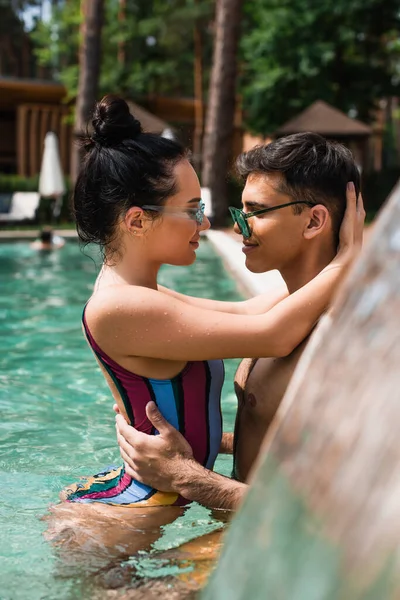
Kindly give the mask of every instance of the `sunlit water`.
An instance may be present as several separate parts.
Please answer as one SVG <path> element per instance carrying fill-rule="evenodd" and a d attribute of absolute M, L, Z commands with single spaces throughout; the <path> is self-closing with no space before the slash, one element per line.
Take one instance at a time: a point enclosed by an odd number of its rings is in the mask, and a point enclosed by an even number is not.
<path fill-rule="evenodd" d="M 0 376 L 0 529 L 0 600 L 60 600 L 87 597 L 79 573 L 69 572 L 68 577 L 62 577 L 53 548 L 42 538 L 45 525 L 40 519 L 50 504 L 57 502 L 59 491 L 82 475 L 93 474 L 108 464 L 121 464 L 115 438 L 113 402 L 102 375 L 82 335 L 80 322 L 83 305 L 90 295 L 99 265 L 98 255 L 86 250 L 93 258 L 83 254 L 75 241 L 50 254 L 32 251 L 27 243 L 0 244 L 0 337 L 1 341 Z M 206 241 L 200 245 L 197 262 L 189 268 L 163 267 L 159 282 L 185 293 L 218 299 L 240 299 L 233 280 L 226 274 L 221 262 Z M 167 549 L 217 527 L 209 511 L 193 504 L 182 517 L 166 527 L 155 548 Z M 232 431 L 236 405 L 232 382 L 237 361 L 226 361 L 226 379 L 223 396 L 224 430 Z M 216 471 L 229 475 L 232 465 L 231 457 L 220 457 L 216 465 Z"/>

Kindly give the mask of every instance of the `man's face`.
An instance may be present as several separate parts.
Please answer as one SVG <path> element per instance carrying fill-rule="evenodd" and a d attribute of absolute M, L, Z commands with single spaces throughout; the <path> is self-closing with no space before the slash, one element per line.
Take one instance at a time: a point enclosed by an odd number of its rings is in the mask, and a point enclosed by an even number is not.
<path fill-rule="evenodd" d="M 244 240 L 243 251 L 246 257 L 246 266 L 251 272 L 259 273 L 277 269 L 283 273 L 288 268 L 293 267 L 303 255 L 306 245 L 303 233 L 308 221 L 309 208 L 304 204 L 303 212 L 298 215 L 294 214 L 292 206 L 276 210 L 257 216 L 251 217 L 248 221 L 251 231 L 251 235 L 249 239 Z M 272 173 L 263 175 L 255 174 L 248 177 L 242 196 L 243 211 L 247 213 L 281 205 L 290 202 L 295 199 L 279 191 L 279 183 L 283 181 L 283 176 L 279 173 Z M 235 231 L 239 233 L 237 225 L 235 225 Z"/>

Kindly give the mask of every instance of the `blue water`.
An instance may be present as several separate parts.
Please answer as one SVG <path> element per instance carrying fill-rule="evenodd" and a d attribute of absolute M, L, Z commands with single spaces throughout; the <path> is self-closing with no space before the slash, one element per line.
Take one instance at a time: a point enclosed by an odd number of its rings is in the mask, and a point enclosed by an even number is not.
<path fill-rule="evenodd" d="M 46 512 L 49 505 L 58 501 L 59 490 L 82 475 L 93 474 L 106 465 L 120 463 L 115 437 L 113 402 L 102 375 L 82 335 L 80 322 L 83 305 L 90 295 L 100 262 L 96 252 L 87 250 L 84 255 L 76 242 L 70 242 L 60 250 L 52 253 L 37 253 L 26 243 L 0 244 L 0 334 L 1 344 L 0 367 L 0 524 L 0 600 L 63 600 L 87 597 L 80 573 L 69 570 L 68 575 L 61 576 L 57 557 L 53 548 L 43 537 L 46 526 L 40 519 Z M 198 251 L 198 259 L 192 267 L 163 267 L 160 283 L 188 294 L 225 300 L 240 299 L 234 282 L 225 272 L 221 262 L 207 242 L 203 242 Z M 166 549 L 209 531 L 218 526 L 207 509 L 194 504 L 175 522 L 166 526 L 155 548 Z M 236 406 L 232 383 L 237 361 L 226 361 L 226 379 L 223 395 L 224 430 L 232 431 Z M 231 457 L 219 457 L 215 470 L 229 475 L 232 465 Z"/>

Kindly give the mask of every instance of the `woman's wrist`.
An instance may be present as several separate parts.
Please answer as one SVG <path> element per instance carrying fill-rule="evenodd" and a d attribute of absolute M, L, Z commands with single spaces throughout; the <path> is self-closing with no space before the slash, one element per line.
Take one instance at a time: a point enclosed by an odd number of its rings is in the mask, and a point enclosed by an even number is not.
<path fill-rule="evenodd" d="M 337 267 L 336 266 L 344 268 L 348 266 L 354 259 L 357 253 L 354 247 L 350 249 L 350 248 L 339 250 L 337 254 L 329 265 Z"/>

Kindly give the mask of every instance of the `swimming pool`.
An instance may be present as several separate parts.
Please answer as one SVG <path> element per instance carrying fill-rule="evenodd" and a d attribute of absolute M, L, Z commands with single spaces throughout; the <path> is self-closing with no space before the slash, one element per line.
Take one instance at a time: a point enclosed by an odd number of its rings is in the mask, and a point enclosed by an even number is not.
<path fill-rule="evenodd" d="M 51 503 L 57 502 L 59 490 L 82 475 L 94 474 L 106 465 L 121 462 L 115 440 L 114 417 L 110 393 L 81 332 L 80 322 L 83 305 L 90 294 L 100 262 L 97 254 L 87 249 L 84 255 L 76 242 L 71 241 L 60 250 L 49 253 L 39 253 L 31 250 L 27 242 L 0 244 L 0 330 L 1 348 L 0 371 L 0 470 L 1 476 L 0 499 L 0 600 L 68 600 L 74 598 L 89 599 L 79 571 L 62 572 L 52 547 L 42 538 L 45 525 L 40 519 Z M 189 268 L 163 267 L 159 282 L 185 293 L 218 299 L 241 299 L 234 282 L 226 273 L 220 260 L 206 241 L 200 245 L 197 262 Z M 165 527 L 162 538 L 155 544 L 158 549 L 167 549 L 215 528 L 217 524 L 207 509 L 194 505 L 175 522 Z M 226 364 L 226 378 L 223 395 L 224 430 L 233 430 L 236 402 L 233 388 L 233 375 L 238 362 L 229 360 Z M 232 465 L 231 457 L 220 457 L 216 465 L 216 471 L 229 475 Z"/>

